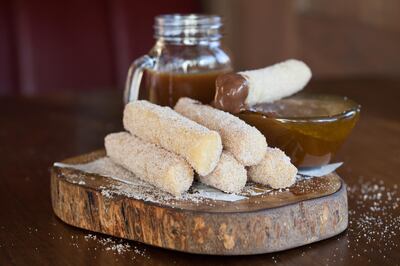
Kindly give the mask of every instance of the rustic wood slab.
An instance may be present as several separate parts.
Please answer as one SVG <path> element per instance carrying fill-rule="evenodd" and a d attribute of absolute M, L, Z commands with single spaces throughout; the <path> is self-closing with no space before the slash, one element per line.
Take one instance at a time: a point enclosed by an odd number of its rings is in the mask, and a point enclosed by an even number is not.
<path fill-rule="evenodd" d="M 129 239 L 164 248 L 199 254 L 230 255 L 258 254 L 284 250 L 314 242 L 334 236 L 345 230 L 348 224 L 348 209 L 346 185 L 337 174 L 330 174 L 323 177 L 299 181 L 289 190 L 254 196 L 238 201 L 232 202 L 208 200 L 203 202 L 195 202 L 176 199 L 168 203 L 155 203 L 120 195 L 108 197 L 101 193 L 104 189 L 120 181 L 98 175 L 85 173 L 75 169 L 53 167 L 51 171 L 51 191 L 53 210 L 60 219 L 73 226 L 118 237 Z M 92 153 L 65 160 L 63 163 L 76 164 L 86 163 L 104 156 L 104 151 L 97 151 Z"/>

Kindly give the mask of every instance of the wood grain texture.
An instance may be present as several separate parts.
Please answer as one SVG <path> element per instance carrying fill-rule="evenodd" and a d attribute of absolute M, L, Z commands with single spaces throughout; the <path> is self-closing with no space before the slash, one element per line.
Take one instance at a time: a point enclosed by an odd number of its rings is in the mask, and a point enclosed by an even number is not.
<path fill-rule="evenodd" d="M 51 190 L 53 210 L 60 219 L 71 225 L 93 231 L 137 241 L 155 246 L 192 253 L 220 255 L 241 255 L 266 253 L 283 250 L 311 243 L 337 235 L 346 229 L 348 224 L 347 195 L 346 186 L 335 173 L 319 178 L 301 181 L 288 191 L 255 196 L 240 201 L 230 202 L 208 200 L 204 202 L 198 202 L 176 199 L 165 204 L 148 202 L 119 195 L 110 197 L 104 195 L 100 192 L 119 182 L 96 174 L 88 174 L 75 169 L 53 167 L 51 173 Z M 103 156 L 105 151 L 98 151 L 66 160 L 65 163 L 86 163 Z"/>

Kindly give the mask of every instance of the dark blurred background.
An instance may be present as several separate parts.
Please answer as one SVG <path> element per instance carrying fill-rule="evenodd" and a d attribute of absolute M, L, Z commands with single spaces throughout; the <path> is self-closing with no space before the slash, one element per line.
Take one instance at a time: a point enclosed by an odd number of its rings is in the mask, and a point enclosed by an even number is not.
<path fill-rule="evenodd" d="M 205 0 L 201 1 L 181 0 L 156 0 L 146 1 L 112 0 L 71 0 L 67 1 L 33 0 L 0 0 L 0 94 L 22 94 L 29 95 L 43 92 L 65 90 L 122 89 L 129 64 L 136 58 L 148 51 L 154 43 L 152 23 L 155 15 L 167 13 L 211 13 L 223 15 L 225 22 L 225 43 L 232 53 L 236 70 L 261 67 L 292 57 L 302 59 L 310 65 L 316 79 L 372 77 L 396 78 L 400 76 L 400 0 L 338 0 L 334 1 L 322 0 Z"/>

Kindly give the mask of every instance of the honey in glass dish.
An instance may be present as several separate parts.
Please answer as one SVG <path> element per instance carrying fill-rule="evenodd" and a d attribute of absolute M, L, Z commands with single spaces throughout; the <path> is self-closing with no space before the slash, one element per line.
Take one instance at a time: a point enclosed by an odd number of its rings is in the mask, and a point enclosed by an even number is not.
<path fill-rule="evenodd" d="M 243 120 L 259 129 L 265 136 L 269 146 L 281 148 L 291 159 L 292 163 L 298 167 L 315 167 L 328 164 L 345 140 L 355 125 L 359 118 L 360 110 L 360 105 L 345 97 L 331 95 L 313 94 L 305 94 L 303 93 L 271 103 L 258 104 L 237 115 Z"/>

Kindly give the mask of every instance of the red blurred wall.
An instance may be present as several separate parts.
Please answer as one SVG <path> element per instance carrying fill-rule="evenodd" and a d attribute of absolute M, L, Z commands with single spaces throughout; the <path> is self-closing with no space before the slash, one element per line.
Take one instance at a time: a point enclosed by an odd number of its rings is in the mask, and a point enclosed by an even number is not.
<path fill-rule="evenodd" d="M 0 0 L 0 94 L 18 93 L 27 94 L 64 89 L 81 90 L 111 88 L 122 88 L 128 66 L 134 59 L 148 51 L 154 42 L 152 37 L 153 31 L 152 27 L 154 16 L 165 13 L 187 13 L 198 12 L 200 8 L 197 1 L 163 0 L 140 1 L 118 0 L 88 0 L 84 1 L 74 0 L 64 1 L 36 0 Z"/>

